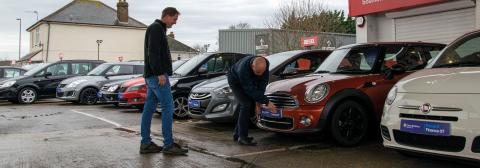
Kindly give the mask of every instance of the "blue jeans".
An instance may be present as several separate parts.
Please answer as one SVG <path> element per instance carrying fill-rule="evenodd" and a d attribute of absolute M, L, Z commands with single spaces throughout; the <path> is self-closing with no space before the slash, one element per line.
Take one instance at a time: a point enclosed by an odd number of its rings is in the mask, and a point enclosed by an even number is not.
<path fill-rule="evenodd" d="M 144 144 L 151 144 L 151 139 L 150 134 L 151 122 L 153 114 L 156 110 L 157 104 L 160 103 L 162 117 L 162 132 L 164 140 L 164 147 L 170 147 L 173 143 L 172 127 L 173 113 L 173 106 L 174 108 L 173 100 L 170 83 L 167 76 L 167 81 L 165 85 L 159 87 L 158 80 L 158 76 L 145 77 L 145 81 L 147 86 L 147 96 L 145 102 L 141 120 L 141 134 L 142 138 L 141 143 Z"/>

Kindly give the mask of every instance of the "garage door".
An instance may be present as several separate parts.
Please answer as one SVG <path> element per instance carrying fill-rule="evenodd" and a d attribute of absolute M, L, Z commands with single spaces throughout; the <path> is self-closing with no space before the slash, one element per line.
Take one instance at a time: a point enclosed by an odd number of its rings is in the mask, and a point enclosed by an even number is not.
<path fill-rule="evenodd" d="M 463 9 L 452 11 L 443 12 L 431 14 L 400 18 L 395 18 L 395 33 L 397 41 L 413 41 L 436 42 L 448 44 L 460 36 L 475 29 L 475 8 L 469 8 L 467 9 Z"/>

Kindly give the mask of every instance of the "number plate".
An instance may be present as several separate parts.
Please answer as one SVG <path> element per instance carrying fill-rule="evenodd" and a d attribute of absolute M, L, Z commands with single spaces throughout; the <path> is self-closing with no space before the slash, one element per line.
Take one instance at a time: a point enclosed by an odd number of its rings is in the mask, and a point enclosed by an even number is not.
<path fill-rule="evenodd" d="M 118 99 L 123 99 L 124 97 L 122 93 L 119 93 L 118 95 Z"/>
<path fill-rule="evenodd" d="M 189 100 L 188 104 L 189 108 L 197 108 L 201 106 L 201 105 L 200 101 L 196 100 Z"/>
<path fill-rule="evenodd" d="M 420 134 L 438 136 L 450 136 L 450 124 L 448 123 L 426 122 L 428 121 L 405 120 L 401 120 L 401 123 L 400 130 L 406 132 Z"/>
<path fill-rule="evenodd" d="M 261 110 L 261 116 L 272 118 L 283 118 L 283 110 L 279 108 L 277 109 L 276 113 L 274 113 L 267 109 L 262 107 Z"/>

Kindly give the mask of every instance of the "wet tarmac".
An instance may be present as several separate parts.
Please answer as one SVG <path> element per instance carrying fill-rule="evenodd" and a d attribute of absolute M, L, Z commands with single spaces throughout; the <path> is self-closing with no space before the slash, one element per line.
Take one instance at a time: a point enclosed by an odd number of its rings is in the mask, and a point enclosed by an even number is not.
<path fill-rule="evenodd" d="M 158 154 L 139 155 L 138 151 L 140 138 L 139 134 L 140 114 L 138 110 L 129 108 L 120 108 L 109 105 L 83 106 L 51 99 L 32 105 L 13 105 L 8 102 L 0 102 L 0 167 L 172 167 L 272 167 L 276 168 L 291 167 L 370 167 L 374 168 L 395 167 L 469 167 L 473 166 L 454 161 L 420 157 L 409 157 L 401 155 L 394 151 L 383 147 L 378 137 L 372 137 L 358 147 L 352 148 L 339 147 L 322 135 L 287 135 L 268 132 L 258 129 L 251 129 L 250 134 L 260 143 L 255 147 L 240 146 L 232 140 L 233 124 L 221 124 L 195 120 L 174 121 L 174 135 L 176 140 L 190 149 L 188 156 L 173 156 Z M 161 145 L 161 117 L 155 114 L 152 123 L 152 135 L 155 142 Z"/>

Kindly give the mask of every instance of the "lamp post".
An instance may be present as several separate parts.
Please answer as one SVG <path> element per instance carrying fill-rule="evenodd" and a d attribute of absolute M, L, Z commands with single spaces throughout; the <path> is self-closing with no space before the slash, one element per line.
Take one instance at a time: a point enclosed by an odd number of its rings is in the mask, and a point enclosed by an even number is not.
<path fill-rule="evenodd" d="M 32 11 L 29 10 L 24 12 L 31 13 L 37 14 L 36 15 L 36 21 L 38 21 L 39 16 L 39 12 L 36 10 Z"/>
<path fill-rule="evenodd" d="M 39 15 L 38 11 L 33 11 L 34 14 L 36 14 L 36 21 L 38 21 L 38 15 Z"/>
<path fill-rule="evenodd" d="M 18 60 L 20 61 L 21 57 L 21 18 L 19 18 L 15 19 L 19 21 L 19 55 L 18 58 L 19 56 Z"/>
<path fill-rule="evenodd" d="M 101 60 L 99 58 L 99 52 L 100 44 L 104 41 L 102 40 L 96 40 L 97 46 L 97 60 Z"/>

